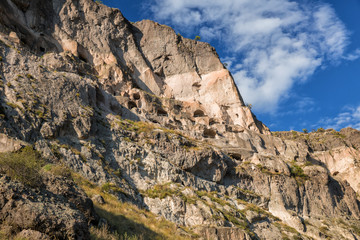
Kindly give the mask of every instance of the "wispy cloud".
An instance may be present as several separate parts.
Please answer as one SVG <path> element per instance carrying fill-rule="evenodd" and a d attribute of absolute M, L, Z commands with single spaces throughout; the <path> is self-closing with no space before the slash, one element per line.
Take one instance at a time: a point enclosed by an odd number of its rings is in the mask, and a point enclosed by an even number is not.
<path fill-rule="evenodd" d="M 360 49 L 356 49 L 354 52 L 347 55 L 342 58 L 349 61 L 353 61 L 358 59 L 359 57 L 360 59 Z"/>
<path fill-rule="evenodd" d="M 287 109 L 282 110 L 276 115 L 281 117 L 284 116 L 293 116 L 304 115 L 309 114 L 315 111 L 319 110 L 319 108 L 316 104 L 314 99 L 307 97 L 294 96 L 293 98 L 292 96 L 292 101 L 286 105 L 288 105 Z"/>
<path fill-rule="evenodd" d="M 228 47 L 226 59 L 232 72 L 236 82 L 246 102 L 252 103 L 255 109 L 262 112 L 275 112 L 282 99 L 286 99 L 294 84 L 304 82 L 319 67 L 327 63 L 338 63 L 341 59 L 354 60 L 360 56 L 360 51 L 350 55 L 344 56 L 345 49 L 348 44 L 348 33 L 344 25 L 338 18 L 334 10 L 330 5 L 323 3 L 310 3 L 310 1 L 270 0 L 185 0 L 181 1 L 175 0 L 152 0 L 153 4 L 151 10 L 157 20 L 174 26 L 182 31 L 196 35 L 200 34 L 205 41 L 216 41 Z"/>
<path fill-rule="evenodd" d="M 329 117 L 322 120 L 317 123 L 316 126 L 317 127 L 332 128 L 338 130 L 347 127 L 351 127 L 360 130 L 360 105 L 356 107 L 345 107 L 343 111 L 336 116 L 334 117 Z"/>

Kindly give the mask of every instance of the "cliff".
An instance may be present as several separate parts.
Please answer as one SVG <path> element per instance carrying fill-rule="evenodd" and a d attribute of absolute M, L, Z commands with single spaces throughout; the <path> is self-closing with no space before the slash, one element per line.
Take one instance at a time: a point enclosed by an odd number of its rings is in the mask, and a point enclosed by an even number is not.
<path fill-rule="evenodd" d="M 0 4 L 0 153 L 1 184 L 0 219 L 5 237 L 18 236 L 33 239 L 78 239 L 101 238 L 101 230 L 116 238 L 126 238 L 127 234 L 147 239 L 179 238 L 226 239 L 274 239 L 287 238 L 318 239 L 333 238 L 360 239 L 360 206 L 358 197 L 359 185 L 358 172 L 359 132 L 351 129 L 331 132 L 331 137 L 324 132 L 305 135 L 298 133 L 273 133 L 253 115 L 250 109 L 246 107 L 230 73 L 222 64 L 214 48 L 205 43 L 184 38 L 169 27 L 147 20 L 131 23 L 124 18 L 118 9 L 112 9 L 89 0 L 32 0 L 2 0 Z M 153 216 L 162 216 L 171 233 L 161 232 L 164 227 L 139 224 L 146 219 L 157 219 Z M 29 158 L 36 153 L 26 154 L 34 147 L 40 156 Z M 127 212 L 110 206 L 126 206 Z M 27 176 L 32 176 L 35 181 L 27 181 Z M 16 169 L 24 169 L 21 175 Z M 124 230 L 126 224 L 133 226 Z"/>

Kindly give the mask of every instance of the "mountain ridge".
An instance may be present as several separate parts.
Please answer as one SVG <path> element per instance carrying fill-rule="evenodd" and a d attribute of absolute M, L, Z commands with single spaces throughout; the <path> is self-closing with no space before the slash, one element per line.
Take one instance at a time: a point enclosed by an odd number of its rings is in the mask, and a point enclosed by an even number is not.
<path fill-rule="evenodd" d="M 88 186 L 101 189 L 99 195 L 110 194 L 119 201 L 131 203 L 139 208 L 145 209 L 174 223 L 185 238 L 221 239 L 278 239 L 283 238 L 320 239 L 342 237 L 346 239 L 359 239 L 360 203 L 357 195 L 359 180 L 352 175 L 358 175 L 359 167 L 358 130 L 327 131 L 305 135 L 298 133 L 273 133 L 252 114 L 251 109 L 245 105 L 230 73 L 222 64 L 215 50 L 209 44 L 184 38 L 178 35 L 169 27 L 147 20 L 130 24 L 119 11 L 88 0 L 72 1 L 68 0 L 50 1 L 7 0 L 0 3 L 1 106 L 0 110 L 1 142 L 1 163 L 3 194 L 1 223 L 13 222 L 9 235 L 28 234 L 30 239 L 38 235 L 44 238 L 87 239 L 94 233 L 92 226 L 102 226 L 104 221 L 112 225 L 106 214 L 99 217 L 101 205 L 95 201 L 95 210 L 90 199 Z M 46 164 L 38 172 L 43 184 L 34 187 L 15 181 L 17 176 L 10 176 L 11 159 L 19 159 L 10 151 L 20 151 L 29 145 L 39 151 Z M 28 196 L 13 201 L 7 193 L 15 186 L 23 192 L 40 191 L 35 202 L 40 206 L 48 202 L 46 210 L 26 215 L 28 220 L 17 223 L 14 219 L 21 206 L 29 207 Z M 63 225 L 45 231 L 43 226 L 52 226 L 54 219 L 48 216 L 53 208 L 61 205 L 68 206 L 59 216 L 74 219 Z M 56 171 L 60 166 L 60 172 L 71 171 L 81 176 L 84 180 Z M 57 196 L 49 200 L 43 196 L 47 191 Z M 83 200 L 87 205 L 72 203 L 78 198 Z M 76 184 L 84 189 L 68 190 Z M 317 142 L 328 133 L 331 138 L 324 137 L 324 143 Z M 49 179 L 58 182 L 55 189 Z M 46 220 L 39 222 L 37 215 Z M 15 214 L 5 214 L 5 209 Z"/>

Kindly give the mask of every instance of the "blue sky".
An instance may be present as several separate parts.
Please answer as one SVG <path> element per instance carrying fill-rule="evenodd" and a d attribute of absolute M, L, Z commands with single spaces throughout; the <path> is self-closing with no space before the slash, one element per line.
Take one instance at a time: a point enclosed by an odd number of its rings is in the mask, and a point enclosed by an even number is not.
<path fill-rule="evenodd" d="M 104 4 L 120 9 L 126 18 L 132 21 L 139 21 L 143 19 L 150 19 L 173 27 L 175 31 L 190 39 L 200 34 L 202 41 L 208 42 L 216 48 L 222 61 L 226 62 L 246 103 L 252 104 L 254 113 L 273 131 L 288 130 L 316 129 L 320 127 L 339 129 L 350 126 L 360 130 L 360 0 L 348 0 L 344 1 L 334 0 L 300 0 L 296 1 L 284 0 L 157 0 L 103 0 Z"/>

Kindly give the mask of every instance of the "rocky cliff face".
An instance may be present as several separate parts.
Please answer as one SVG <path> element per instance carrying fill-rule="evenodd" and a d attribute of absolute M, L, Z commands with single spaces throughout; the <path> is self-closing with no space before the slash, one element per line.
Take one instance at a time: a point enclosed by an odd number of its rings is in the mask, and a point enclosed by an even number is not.
<path fill-rule="evenodd" d="M 135 23 L 128 22 L 119 11 L 88 0 L 63 0 L 55 1 L 5 0 L 0 2 L 0 75 L 1 79 L 0 142 L 1 152 L 15 151 L 26 145 L 33 145 L 47 162 L 56 165 L 63 165 L 99 186 L 106 186 L 117 199 L 148 210 L 196 234 L 182 233 L 185 238 L 196 237 L 206 239 L 278 239 L 285 238 L 320 239 L 331 238 L 360 239 L 360 217 L 358 165 L 359 157 L 359 132 L 351 129 L 305 135 L 296 132 L 271 134 L 268 128 L 259 121 L 244 104 L 230 73 L 220 61 L 214 49 L 208 44 L 183 38 L 168 27 L 147 20 Z M 30 216 L 47 216 L 62 203 L 67 210 L 56 219 L 58 223 L 70 219 L 61 225 L 71 229 L 66 236 L 61 235 L 61 227 L 47 228 L 53 219 L 29 224 L 10 225 L 12 234 L 37 234 L 45 237 L 88 239 L 90 225 L 98 224 L 99 220 L 91 205 L 72 204 L 71 199 L 87 199 L 82 192 L 71 193 L 70 187 L 63 191 L 64 199 L 54 197 L 49 200 L 41 195 L 48 191 L 57 194 L 55 187 L 48 190 L 46 173 L 41 186 L 27 186 L 5 176 L 1 178 L 3 203 L 0 219 L 3 226 L 16 217 L 5 212 L 18 210 L 13 204 L 5 204 L 12 195 L 22 193 L 19 207 L 32 208 L 28 199 L 37 198 L 37 202 L 47 206 Z M 74 184 L 68 176 L 55 180 L 69 184 Z M 5 167 L 1 166 L 3 173 L 7 173 Z M 84 208 L 92 210 L 84 213 Z"/>

